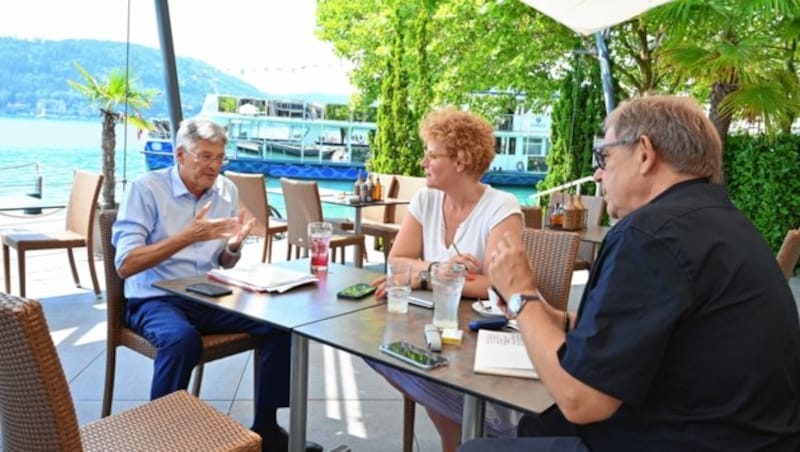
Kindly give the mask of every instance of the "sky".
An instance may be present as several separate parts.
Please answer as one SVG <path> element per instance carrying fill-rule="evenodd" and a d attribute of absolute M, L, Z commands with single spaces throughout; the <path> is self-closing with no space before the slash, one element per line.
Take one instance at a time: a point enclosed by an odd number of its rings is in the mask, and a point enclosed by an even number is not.
<path fill-rule="evenodd" d="M 178 56 L 196 58 L 249 82 L 266 92 L 277 94 L 312 92 L 347 95 L 353 91 L 347 78 L 348 63 L 335 57 L 331 46 L 314 37 L 316 0 L 170 0 L 169 5 L 175 51 Z M 0 16 L 0 36 L 54 40 L 67 39 L 93 39 L 126 42 L 128 0 L 28 0 L 16 2 L 13 8 L 6 8 Z M 160 49 L 154 0 L 130 0 L 130 42 Z"/>

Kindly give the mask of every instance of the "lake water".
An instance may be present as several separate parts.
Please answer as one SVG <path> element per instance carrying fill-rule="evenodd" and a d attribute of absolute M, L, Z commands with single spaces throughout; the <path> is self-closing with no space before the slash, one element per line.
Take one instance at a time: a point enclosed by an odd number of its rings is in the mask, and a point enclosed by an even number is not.
<path fill-rule="evenodd" d="M 72 171 L 76 168 L 92 171 L 101 172 L 102 165 L 101 132 L 101 120 L 99 116 L 96 121 L 19 118 L 0 118 L 0 193 L 4 195 L 32 193 L 36 191 L 37 178 L 42 177 L 42 198 L 61 201 L 67 200 L 72 180 Z M 124 126 L 118 125 L 117 130 L 116 164 L 117 202 L 123 198 L 126 181 L 132 181 L 146 172 L 143 155 L 141 151 L 144 143 L 138 139 L 135 127 L 129 127 L 126 139 Z M 528 204 L 530 195 L 534 193 L 534 187 L 497 187 L 514 194 L 523 205 Z M 342 181 L 320 181 L 320 188 L 347 191 L 352 190 L 352 182 Z M 350 208 L 324 205 L 325 215 L 336 217 L 348 216 Z M 281 213 L 285 212 L 282 198 L 269 200 Z M 271 178 L 267 184 L 269 188 L 279 188 L 279 180 Z"/>

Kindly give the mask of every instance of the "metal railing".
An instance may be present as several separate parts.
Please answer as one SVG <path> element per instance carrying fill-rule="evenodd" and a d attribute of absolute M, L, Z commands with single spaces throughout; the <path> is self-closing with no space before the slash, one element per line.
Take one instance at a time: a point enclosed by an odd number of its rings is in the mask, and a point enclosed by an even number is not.
<path fill-rule="evenodd" d="M 594 175 L 589 175 L 576 180 L 570 181 L 555 187 L 545 190 L 537 192 L 531 195 L 534 205 L 538 205 L 540 197 L 574 187 L 576 187 L 576 193 L 581 195 L 582 191 L 581 188 L 583 184 L 592 183 L 595 185 L 594 196 L 600 195 L 600 184 L 594 181 Z"/>

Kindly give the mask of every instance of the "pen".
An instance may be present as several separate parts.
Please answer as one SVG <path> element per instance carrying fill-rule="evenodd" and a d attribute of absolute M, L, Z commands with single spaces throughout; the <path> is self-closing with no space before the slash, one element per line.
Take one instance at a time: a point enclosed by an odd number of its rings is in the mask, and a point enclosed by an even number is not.
<path fill-rule="evenodd" d="M 471 271 L 467 271 L 466 279 L 469 281 L 473 280 L 476 277 L 475 272 Z M 455 240 L 454 242 L 453 240 L 452 245 L 458 256 L 463 256 L 458 247 L 457 246 Z"/>

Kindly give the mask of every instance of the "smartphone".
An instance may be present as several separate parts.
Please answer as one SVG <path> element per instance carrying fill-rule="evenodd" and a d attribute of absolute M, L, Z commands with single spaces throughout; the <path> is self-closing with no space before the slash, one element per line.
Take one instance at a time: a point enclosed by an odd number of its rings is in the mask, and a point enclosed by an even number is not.
<path fill-rule="evenodd" d="M 186 289 L 187 291 L 192 292 L 211 297 L 218 297 L 231 294 L 232 290 L 227 287 L 214 284 L 206 283 L 196 283 L 187 286 Z"/>
<path fill-rule="evenodd" d="M 444 356 L 426 349 L 409 343 L 404 341 L 397 341 L 387 344 L 381 345 L 380 349 L 382 352 L 395 357 L 409 364 L 428 370 L 448 364 L 447 360 Z"/>
<path fill-rule="evenodd" d="M 371 285 L 367 283 L 357 283 L 349 286 L 345 288 L 340 290 L 337 294 L 339 297 L 349 299 L 361 299 L 375 292 L 376 287 Z"/>

